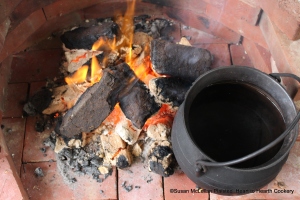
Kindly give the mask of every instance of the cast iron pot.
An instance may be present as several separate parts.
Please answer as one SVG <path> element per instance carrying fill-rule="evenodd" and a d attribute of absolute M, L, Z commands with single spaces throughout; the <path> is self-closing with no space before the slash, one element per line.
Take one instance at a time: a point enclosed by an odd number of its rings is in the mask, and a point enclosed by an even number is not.
<path fill-rule="evenodd" d="M 275 178 L 286 161 L 290 150 L 297 139 L 298 129 L 297 123 L 300 117 L 297 113 L 292 100 L 279 82 L 278 76 L 295 77 L 299 82 L 299 78 L 291 74 L 266 74 L 256 69 L 242 66 L 219 67 L 206 73 L 197 79 L 186 95 L 186 99 L 179 108 L 174 121 L 172 131 L 172 143 L 174 153 L 180 167 L 195 184 L 206 191 L 226 195 L 236 195 L 254 192 L 266 185 Z"/>

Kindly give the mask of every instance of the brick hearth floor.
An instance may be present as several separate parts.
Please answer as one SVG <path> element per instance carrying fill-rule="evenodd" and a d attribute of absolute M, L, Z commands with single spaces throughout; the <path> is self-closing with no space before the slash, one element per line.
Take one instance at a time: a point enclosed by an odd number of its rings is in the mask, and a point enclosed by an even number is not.
<path fill-rule="evenodd" d="M 50 49 L 45 49 L 46 43 L 53 43 L 53 41 L 45 41 L 43 46 L 37 46 L 17 55 L 13 57 L 11 79 L 8 88 L 8 100 L 6 103 L 6 109 L 3 114 L 3 130 L 8 147 L 20 176 L 25 189 L 31 199 L 35 200 L 44 199 L 50 200 L 71 199 L 89 199 L 93 200 L 100 199 L 118 199 L 122 200 L 133 199 L 171 200 L 182 199 L 269 199 L 300 199 L 300 142 L 296 142 L 285 165 L 275 180 L 268 184 L 264 189 L 275 189 L 282 188 L 294 190 L 294 194 L 269 194 L 255 193 L 242 196 L 230 197 L 204 193 L 202 194 L 182 194 L 170 193 L 171 189 L 189 190 L 195 188 L 195 184 L 187 178 L 183 172 L 178 170 L 171 177 L 165 178 L 153 173 L 148 172 L 147 168 L 144 163 L 135 164 L 128 170 L 114 170 L 113 174 L 102 183 L 98 183 L 89 177 L 85 176 L 80 177 L 75 184 L 66 184 L 61 176 L 58 172 L 54 153 L 51 149 L 47 149 L 46 154 L 39 150 L 43 147 L 42 141 L 50 134 L 51 130 L 47 130 L 41 133 L 35 132 L 34 127 L 36 118 L 32 117 L 22 118 L 22 108 L 24 103 L 30 95 L 39 90 L 45 83 L 46 78 L 53 78 L 57 75 L 62 53 L 60 46 Z M 222 40 L 205 33 L 184 29 L 181 34 L 188 35 L 192 35 L 192 45 L 205 48 L 210 50 L 214 56 L 213 67 L 225 66 L 230 64 L 253 66 L 242 45 L 229 45 Z M 38 167 L 43 169 L 45 177 L 36 177 L 33 170 Z M 121 185 L 125 180 L 127 184 L 133 185 L 133 191 L 127 192 Z M 198 43 L 194 41 L 210 41 L 209 44 Z M 300 95 L 296 98 L 300 99 Z"/>

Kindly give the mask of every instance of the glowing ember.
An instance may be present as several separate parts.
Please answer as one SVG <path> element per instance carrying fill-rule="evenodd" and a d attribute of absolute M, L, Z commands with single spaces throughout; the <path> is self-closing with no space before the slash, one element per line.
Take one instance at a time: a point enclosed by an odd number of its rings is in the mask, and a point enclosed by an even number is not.
<path fill-rule="evenodd" d="M 81 59 L 86 58 L 87 54 L 86 53 L 82 54 L 84 55 L 78 56 L 74 59 L 70 62 L 79 62 L 80 60 Z"/>
<path fill-rule="evenodd" d="M 176 111 L 168 105 L 167 104 L 163 104 L 159 111 L 154 115 L 147 120 L 143 128 L 145 130 L 147 129 L 149 125 L 153 124 L 154 125 L 160 123 L 168 125 L 171 127 L 172 125 L 173 120 L 176 113 Z"/>
<path fill-rule="evenodd" d="M 126 118 L 120 107 L 118 103 L 117 103 L 114 108 L 112 112 L 110 114 L 104 121 L 103 123 L 105 124 L 107 123 L 111 123 L 116 124 L 120 122 L 122 120 Z"/>

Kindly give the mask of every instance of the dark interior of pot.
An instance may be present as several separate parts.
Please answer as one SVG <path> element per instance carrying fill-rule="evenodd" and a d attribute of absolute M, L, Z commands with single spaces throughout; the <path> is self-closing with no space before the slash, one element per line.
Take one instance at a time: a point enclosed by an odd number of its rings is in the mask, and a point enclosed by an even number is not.
<path fill-rule="evenodd" d="M 190 130 L 190 134 L 198 148 L 210 158 L 218 162 L 224 162 L 240 158 L 249 154 L 265 146 L 277 138 L 285 129 L 285 123 L 282 115 L 274 99 L 261 90 L 254 86 L 245 83 L 237 82 L 222 82 L 208 87 L 199 92 L 195 98 L 190 108 L 188 123 Z M 279 144 L 258 156 L 238 164 L 231 166 L 235 168 L 251 168 L 256 167 L 265 163 L 269 160 L 273 158 L 282 146 L 282 141 Z"/>

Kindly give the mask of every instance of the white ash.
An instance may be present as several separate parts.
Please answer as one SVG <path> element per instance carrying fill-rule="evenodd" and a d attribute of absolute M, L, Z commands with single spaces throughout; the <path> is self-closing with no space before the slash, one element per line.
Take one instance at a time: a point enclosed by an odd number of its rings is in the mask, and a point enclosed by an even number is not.
<path fill-rule="evenodd" d="M 127 144 L 132 145 L 136 142 L 140 134 L 141 130 L 136 128 L 132 125 L 131 126 L 127 120 L 123 120 L 117 124 L 115 130 L 115 131 Z"/>
<path fill-rule="evenodd" d="M 137 143 L 134 144 L 132 148 L 132 154 L 136 157 L 142 156 L 141 155 L 143 150 L 141 145 L 137 142 Z"/>
<path fill-rule="evenodd" d="M 168 141 L 156 141 L 151 145 L 151 149 L 148 162 L 149 170 L 161 175 L 162 176 L 167 177 L 173 174 L 174 172 L 175 159 L 170 142 Z"/>
<path fill-rule="evenodd" d="M 49 106 L 43 112 L 43 114 L 49 115 L 55 113 L 62 113 L 66 111 L 70 108 L 75 104 L 77 100 L 87 88 L 85 85 L 81 85 L 73 86 L 64 85 L 53 89 L 53 98 Z"/>
<path fill-rule="evenodd" d="M 64 148 L 69 148 L 66 144 L 62 137 L 57 137 L 56 140 L 54 152 L 57 153 L 61 152 Z"/>
<path fill-rule="evenodd" d="M 168 136 L 169 136 L 171 132 L 171 128 L 167 125 L 165 124 L 160 123 L 156 124 L 151 124 L 147 129 L 147 136 L 155 140 L 168 140 Z"/>
<path fill-rule="evenodd" d="M 102 51 L 87 50 L 81 49 L 77 49 L 73 50 L 65 51 L 65 55 L 67 62 L 67 68 L 66 70 L 71 73 L 75 72 L 76 71 L 88 61 L 94 56 L 96 56 L 103 53 Z"/>

